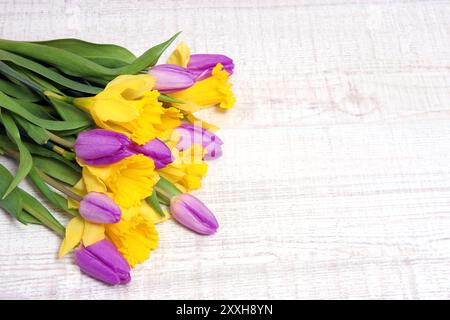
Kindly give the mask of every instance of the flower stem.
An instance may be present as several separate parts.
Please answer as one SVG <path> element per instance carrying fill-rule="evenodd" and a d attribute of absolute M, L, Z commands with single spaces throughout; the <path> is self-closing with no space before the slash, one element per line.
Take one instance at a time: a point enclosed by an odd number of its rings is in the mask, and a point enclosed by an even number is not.
<path fill-rule="evenodd" d="M 36 169 L 36 171 L 43 180 L 49 185 L 60 191 L 70 198 L 74 200 L 80 202 L 84 198 L 71 190 L 65 185 L 49 176 L 38 169 Z"/>
<path fill-rule="evenodd" d="M 75 157 L 76 157 L 74 153 L 66 150 L 59 146 L 51 142 L 48 142 L 44 145 L 43 146 L 50 150 L 55 152 L 59 154 L 65 158 L 71 161 L 75 159 Z"/>
<path fill-rule="evenodd" d="M 74 98 L 67 96 L 60 95 L 48 90 L 46 90 L 42 93 L 48 97 L 50 98 L 54 98 L 59 100 L 71 103 L 73 102 Z"/>
<path fill-rule="evenodd" d="M 73 149 L 74 145 L 74 143 L 58 136 L 53 133 L 49 131 L 47 131 L 47 134 L 50 140 L 60 145 L 70 149 Z"/>

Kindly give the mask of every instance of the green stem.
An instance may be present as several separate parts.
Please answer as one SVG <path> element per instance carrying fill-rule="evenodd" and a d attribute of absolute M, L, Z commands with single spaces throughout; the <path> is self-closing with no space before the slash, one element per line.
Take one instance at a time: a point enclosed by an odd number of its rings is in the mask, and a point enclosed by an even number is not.
<path fill-rule="evenodd" d="M 43 145 L 45 147 L 50 150 L 55 152 L 59 154 L 63 157 L 70 161 L 74 160 L 76 156 L 75 153 L 68 151 L 57 145 L 49 141 L 47 143 Z"/>
<path fill-rule="evenodd" d="M 50 140 L 60 145 L 70 149 L 73 149 L 74 145 L 74 143 L 58 136 L 51 132 L 47 130 L 46 131 L 46 132 Z"/>
<path fill-rule="evenodd" d="M 46 89 L 43 93 L 45 96 L 57 99 L 63 101 L 71 103 L 73 102 L 74 98 L 68 96 L 60 95 L 51 91 L 47 90 Z"/>
<path fill-rule="evenodd" d="M 182 193 L 175 185 L 165 178 L 161 176 L 158 182 L 155 186 L 155 189 L 158 194 L 159 195 L 163 197 L 161 198 L 165 198 L 170 201 L 171 198 Z"/>
<path fill-rule="evenodd" d="M 79 202 L 82 201 L 83 197 L 75 193 L 62 183 L 58 181 L 47 175 L 38 169 L 35 168 L 37 172 L 46 183 L 51 186 L 65 194 L 67 196 L 74 200 Z"/>

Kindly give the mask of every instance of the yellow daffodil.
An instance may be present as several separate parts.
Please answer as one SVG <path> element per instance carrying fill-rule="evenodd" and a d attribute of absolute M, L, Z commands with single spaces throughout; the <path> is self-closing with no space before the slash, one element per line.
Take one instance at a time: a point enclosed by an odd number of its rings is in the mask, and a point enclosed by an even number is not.
<path fill-rule="evenodd" d="M 85 165 L 83 168 L 83 179 L 87 192 L 94 192 L 111 193 L 114 201 L 122 208 L 127 208 L 138 205 L 143 200 L 152 194 L 153 187 L 159 179 L 158 175 L 154 170 L 154 164 L 153 160 L 140 154 L 131 156 L 111 165 L 99 167 L 95 166 L 89 166 Z"/>
<path fill-rule="evenodd" d="M 126 218 L 124 217 L 120 222 L 113 224 L 109 224 L 105 226 L 107 235 L 109 239 L 133 268 L 136 264 L 141 263 L 149 258 L 150 252 L 156 248 L 158 244 L 158 234 L 153 222 L 142 214 L 136 214 Z"/>
<path fill-rule="evenodd" d="M 184 111 L 192 113 L 202 109 L 216 105 L 223 109 L 231 109 L 236 100 L 231 89 L 231 83 L 228 82 L 229 78 L 228 73 L 219 62 L 214 68 L 211 76 L 203 80 L 199 81 L 191 87 L 185 90 L 169 94 L 168 95 L 173 98 L 186 102 L 185 104 L 173 104 L 178 108 Z"/>
<path fill-rule="evenodd" d="M 202 159 L 206 151 L 205 151 L 201 145 L 195 144 L 189 148 L 180 153 L 175 147 L 172 151 L 176 160 L 164 168 L 157 170 L 160 175 L 172 182 L 183 192 L 188 192 L 200 188 L 201 184 L 201 180 L 206 174 L 208 166 Z"/>
<path fill-rule="evenodd" d="M 98 127 L 122 133 L 126 135 L 139 144 L 143 144 L 156 137 L 161 132 L 154 126 L 162 126 L 162 121 L 161 117 L 165 114 L 165 110 L 162 105 L 158 100 L 159 92 L 155 90 L 151 90 L 155 82 L 155 78 L 147 74 L 142 74 L 138 75 L 122 75 L 111 81 L 102 92 L 93 97 L 85 98 L 78 98 L 74 99 L 74 104 L 88 111 Z"/>

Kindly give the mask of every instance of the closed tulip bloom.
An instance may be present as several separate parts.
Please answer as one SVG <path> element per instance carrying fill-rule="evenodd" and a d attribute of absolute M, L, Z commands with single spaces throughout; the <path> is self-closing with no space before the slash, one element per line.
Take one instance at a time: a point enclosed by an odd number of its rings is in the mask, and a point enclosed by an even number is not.
<path fill-rule="evenodd" d="M 105 224 L 116 223 L 121 220 L 121 210 L 119 206 L 109 197 L 103 193 L 95 192 L 90 192 L 80 201 L 79 212 L 82 217 L 88 221 L 95 223 L 101 224 Z"/>
<path fill-rule="evenodd" d="M 155 77 L 156 81 L 153 88 L 162 93 L 169 93 L 178 91 L 186 89 L 194 85 L 197 76 L 186 69 L 180 66 L 169 64 L 161 64 L 163 65 L 158 65 L 150 69 L 148 73 L 154 77 Z"/>
<path fill-rule="evenodd" d="M 183 151 L 187 149 L 192 145 L 196 144 L 200 144 L 208 152 L 202 157 L 206 160 L 216 159 L 222 155 L 221 145 L 223 145 L 223 141 L 217 136 L 211 132 L 203 128 L 189 123 L 185 123 L 175 129 L 179 133 L 181 137 L 176 146 L 178 150 Z"/>
<path fill-rule="evenodd" d="M 171 150 L 168 147 L 164 142 L 156 138 L 141 146 L 134 143 L 132 147 L 136 153 L 140 153 L 144 155 L 153 159 L 155 165 L 155 169 L 160 169 L 165 167 L 174 161 Z"/>
<path fill-rule="evenodd" d="M 197 233 L 204 235 L 210 235 L 216 232 L 219 226 L 215 217 L 211 211 L 197 198 L 189 194 L 180 194 L 172 198 L 170 204 L 170 212 L 173 218 L 186 227 Z"/>
<path fill-rule="evenodd" d="M 84 132 L 79 134 L 74 147 L 77 156 L 84 164 L 99 166 L 114 163 L 134 154 L 129 149 L 131 141 L 126 135 L 112 131 L 100 129 L 96 129 Z"/>
<path fill-rule="evenodd" d="M 102 240 L 87 247 L 83 246 L 75 252 L 75 260 L 81 271 L 94 278 L 110 285 L 126 284 L 131 281 L 130 271 L 130 267 L 128 263 L 113 245 L 107 240 Z"/>
<path fill-rule="evenodd" d="M 164 142 L 156 138 L 143 145 L 139 145 L 131 140 L 126 135 L 112 131 L 101 129 L 95 129 L 89 131 L 83 132 L 79 134 L 74 147 L 77 158 L 86 165 L 101 166 L 113 164 L 133 155 L 142 154 L 154 160 L 156 169 L 162 168 L 173 161 L 171 152 Z"/>
<path fill-rule="evenodd" d="M 219 63 L 222 64 L 223 68 L 231 75 L 233 73 L 234 65 L 233 60 L 225 55 L 215 54 L 192 54 L 187 65 L 187 69 L 197 77 L 197 82 L 211 76 L 213 68 Z"/>

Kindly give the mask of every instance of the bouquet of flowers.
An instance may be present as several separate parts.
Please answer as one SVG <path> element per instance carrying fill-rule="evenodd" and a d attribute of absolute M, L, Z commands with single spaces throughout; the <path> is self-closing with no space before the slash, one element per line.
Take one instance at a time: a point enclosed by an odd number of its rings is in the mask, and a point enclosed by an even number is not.
<path fill-rule="evenodd" d="M 176 38 L 178 33 L 168 40 L 149 49 L 139 57 L 122 47 L 116 45 L 91 43 L 76 39 L 63 39 L 35 42 L 0 40 L 0 154 L 15 159 L 19 163 L 16 172 L 12 174 L 0 164 L 0 207 L 23 224 L 39 224 L 47 227 L 63 238 L 59 251 L 60 258 L 74 249 L 76 265 L 87 275 L 111 285 L 125 284 L 130 282 L 130 268 L 149 259 L 151 251 L 158 247 L 158 235 L 155 225 L 172 218 L 185 227 L 201 235 L 210 235 L 216 232 L 219 224 L 214 215 L 200 200 L 188 192 L 199 188 L 207 170 L 205 161 L 220 157 L 222 142 L 214 133 L 218 128 L 193 115 L 199 110 L 214 106 L 223 109 L 231 109 L 235 101 L 228 78 L 234 68 L 233 61 L 222 54 L 191 54 L 187 45 L 181 41 L 165 63 L 156 65 L 161 55 Z M 72 217 L 64 227 L 45 206 L 17 185 L 27 177 L 41 194 L 59 211 Z"/>

